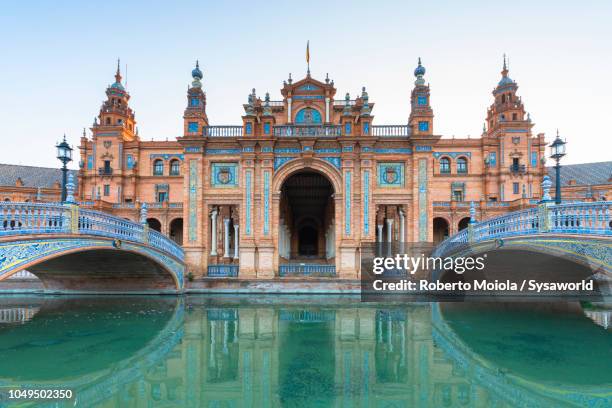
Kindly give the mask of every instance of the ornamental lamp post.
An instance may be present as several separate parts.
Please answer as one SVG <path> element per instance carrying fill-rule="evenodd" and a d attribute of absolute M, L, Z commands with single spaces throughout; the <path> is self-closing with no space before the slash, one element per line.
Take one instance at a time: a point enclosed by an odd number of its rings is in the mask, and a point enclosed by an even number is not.
<path fill-rule="evenodd" d="M 61 201 L 62 203 L 66 201 L 67 193 L 66 187 L 67 183 L 67 171 L 68 173 L 67 165 L 72 159 L 72 154 L 73 148 L 67 143 L 66 139 L 66 135 L 64 133 L 63 142 L 56 144 L 57 154 L 56 158 L 62 162 L 62 178 Z"/>
<path fill-rule="evenodd" d="M 551 149 L 551 158 L 554 159 L 556 163 L 555 168 L 556 179 L 555 184 L 555 204 L 561 204 L 561 191 L 560 168 L 561 168 L 560 163 L 561 158 L 565 155 L 566 148 L 565 146 L 567 142 L 561 139 L 559 135 L 559 131 L 557 129 L 557 134 L 555 140 L 549 145 Z"/>

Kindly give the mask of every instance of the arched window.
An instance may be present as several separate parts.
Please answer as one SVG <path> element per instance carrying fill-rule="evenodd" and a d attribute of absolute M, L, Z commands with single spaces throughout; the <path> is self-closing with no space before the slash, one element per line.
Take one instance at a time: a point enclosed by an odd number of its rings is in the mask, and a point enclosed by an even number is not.
<path fill-rule="evenodd" d="M 440 159 L 440 173 L 443 174 L 449 174 L 450 172 L 450 159 L 446 157 L 444 157 Z"/>
<path fill-rule="evenodd" d="M 465 174 L 468 172 L 467 163 L 467 159 L 463 157 L 461 157 L 457 159 L 457 173 L 461 174 Z"/>
<path fill-rule="evenodd" d="M 322 124 L 322 118 L 320 112 L 314 109 L 310 108 L 304 108 L 298 112 L 295 119 L 295 123 L 298 124 L 308 125 L 309 124 Z"/>
<path fill-rule="evenodd" d="M 170 175 L 175 176 L 181 175 L 180 174 L 180 161 L 178 160 L 172 160 L 170 163 Z"/>
<path fill-rule="evenodd" d="M 153 170 L 153 175 L 160 176 L 158 175 L 163 175 L 164 167 L 163 161 L 160 159 L 154 161 Z"/>

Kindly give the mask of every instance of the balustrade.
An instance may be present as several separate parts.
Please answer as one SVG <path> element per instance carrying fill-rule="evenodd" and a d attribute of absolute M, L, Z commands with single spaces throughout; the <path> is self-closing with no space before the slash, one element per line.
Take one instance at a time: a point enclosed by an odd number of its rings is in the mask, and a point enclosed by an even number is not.
<path fill-rule="evenodd" d="M 371 125 L 371 132 L 372 136 L 383 137 L 389 137 L 408 136 L 411 134 L 410 127 L 407 125 Z"/>
<path fill-rule="evenodd" d="M 203 136 L 212 137 L 239 137 L 243 136 L 243 126 L 229 125 L 222 126 L 203 126 Z"/>
<path fill-rule="evenodd" d="M 437 256 L 447 253 L 452 246 L 458 246 L 471 242 L 476 242 L 516 235 L 543 233 L 565 233 L 587 235 L 612 235 L 612 217 L 611 212 L 612 202 L 594 202 L 568 203 L 557 205 L 547 205 L 543 207 L 537 207 L 511 213 L 488 220 L 472 224 L 466 229 L 440 243 L 432 255 Z"/>
<path fill-rule="evenodd" d="M 239 265 L 223 264 L 218 264 L 216 265 L 208 265 L 208 277 L 234 277 L 238 276 Z"/>
<path fill-rule="evenodd" d="M 288 276 L 335 276 L 336 274 L 335 265 L 313 264 L 284 264 L 279 266 L 279 274 L 281 277 Z"/>
<path fill-rule="evenodd" d="M 73 211 L 75 207 L 56 203 L 26 203 L 0 202 L 0 236 L 50 234 L 74 234 L 73 228 L 77 229 L 76 234 L 83 235 L 103 236 L 110 238 L 141 243 L 146 243 L 152 247 L 163 252 L 168 253 L 181 260 L 183 259 L 183 251 L 181 247 L 169 238 L 155 231 L 149 230 L 148 236 L 144 236 L 145 230 L 144 225 L 97 211 L 77 207 L 78 211 Z M 73 223 L 73 214 L 78 214 L 78 219 Z"/>

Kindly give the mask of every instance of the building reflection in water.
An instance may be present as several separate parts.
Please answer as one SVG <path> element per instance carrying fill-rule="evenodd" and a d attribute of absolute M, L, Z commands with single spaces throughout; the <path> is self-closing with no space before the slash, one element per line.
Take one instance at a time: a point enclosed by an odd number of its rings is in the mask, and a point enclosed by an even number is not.
<path fill-rule="evenodd" d="M 114 375 L 87 376 L 95 382 L 76 386 L 77 406 L 128 407 L 173 406 L 220 408 L 249 407 L 510 407 L 528 403 L 534 406 L 565 406 L 566 402 L 581 405 L 611 403 L 610 386 L 603 393 L 586 386 L 584 394 L 575 386 L 566 394 L 562 384 L 556 384 L 558 392 L 543 384 L 515 381 L 490 361 L 485 362 L 466 349 L 453 334 L 443 333 L 445 326 L 438 324 L 439 312 L 430 304 L 404 306 L 372 305 L 353 303 L 333 303 L 319 306 L 302 300 L 271 305 L 247 304 L 229 300 L 212 301 L 208 298 L 188 298 L 183 313 L 178 314 L 181 323 L 168 325 L 170 333 L 156 335 L 156 349 L 138 357 L 117 362 L 110 370 Z M 121 376 L 122 370 L 131 374 Z"/>

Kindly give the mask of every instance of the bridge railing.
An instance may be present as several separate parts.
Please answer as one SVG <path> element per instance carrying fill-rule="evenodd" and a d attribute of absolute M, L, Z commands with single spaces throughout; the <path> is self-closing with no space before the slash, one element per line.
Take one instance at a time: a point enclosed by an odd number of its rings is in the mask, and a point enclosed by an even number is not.
<path fill-rule="evenodd" d="M 30 203 L 0 202 L 0 235 L 38 234 L 51 233 L 61 233 L 66 227 L 66 207 L 59 204 L 44 203 Z"/>
<path fill-rule="evenodd" d="M 433 256 L 440 256 L 446 253 L 453 247 L 459 247 L 468 243 L 483 241 L 516 235 L 526 235 L 538 233 L 565 233 L 589 235 L 612 235 L 612 202 L 594 202 L 572 203 L 553 205 L 541 205 L 537 207 L 511 213 L 484 221 L 471 224 L 465 229 L 441 242 L 433 252 Z"/>
<path fill-rule="evenodd" d="M 162 252 L 168 253 L 183 261 L 184 255 L 182 248 L 168 237 L 154 230 L 150 230 L 143 225 L 125 219 L 89 209 L 83 209 L 76 206 L 64 205 L 56 203 L 28 203 L 0 202 L 0 236 L 32 235 L 45 234 L 72 234 L 102 236 L 110 238 L 146 244 Z"/>

